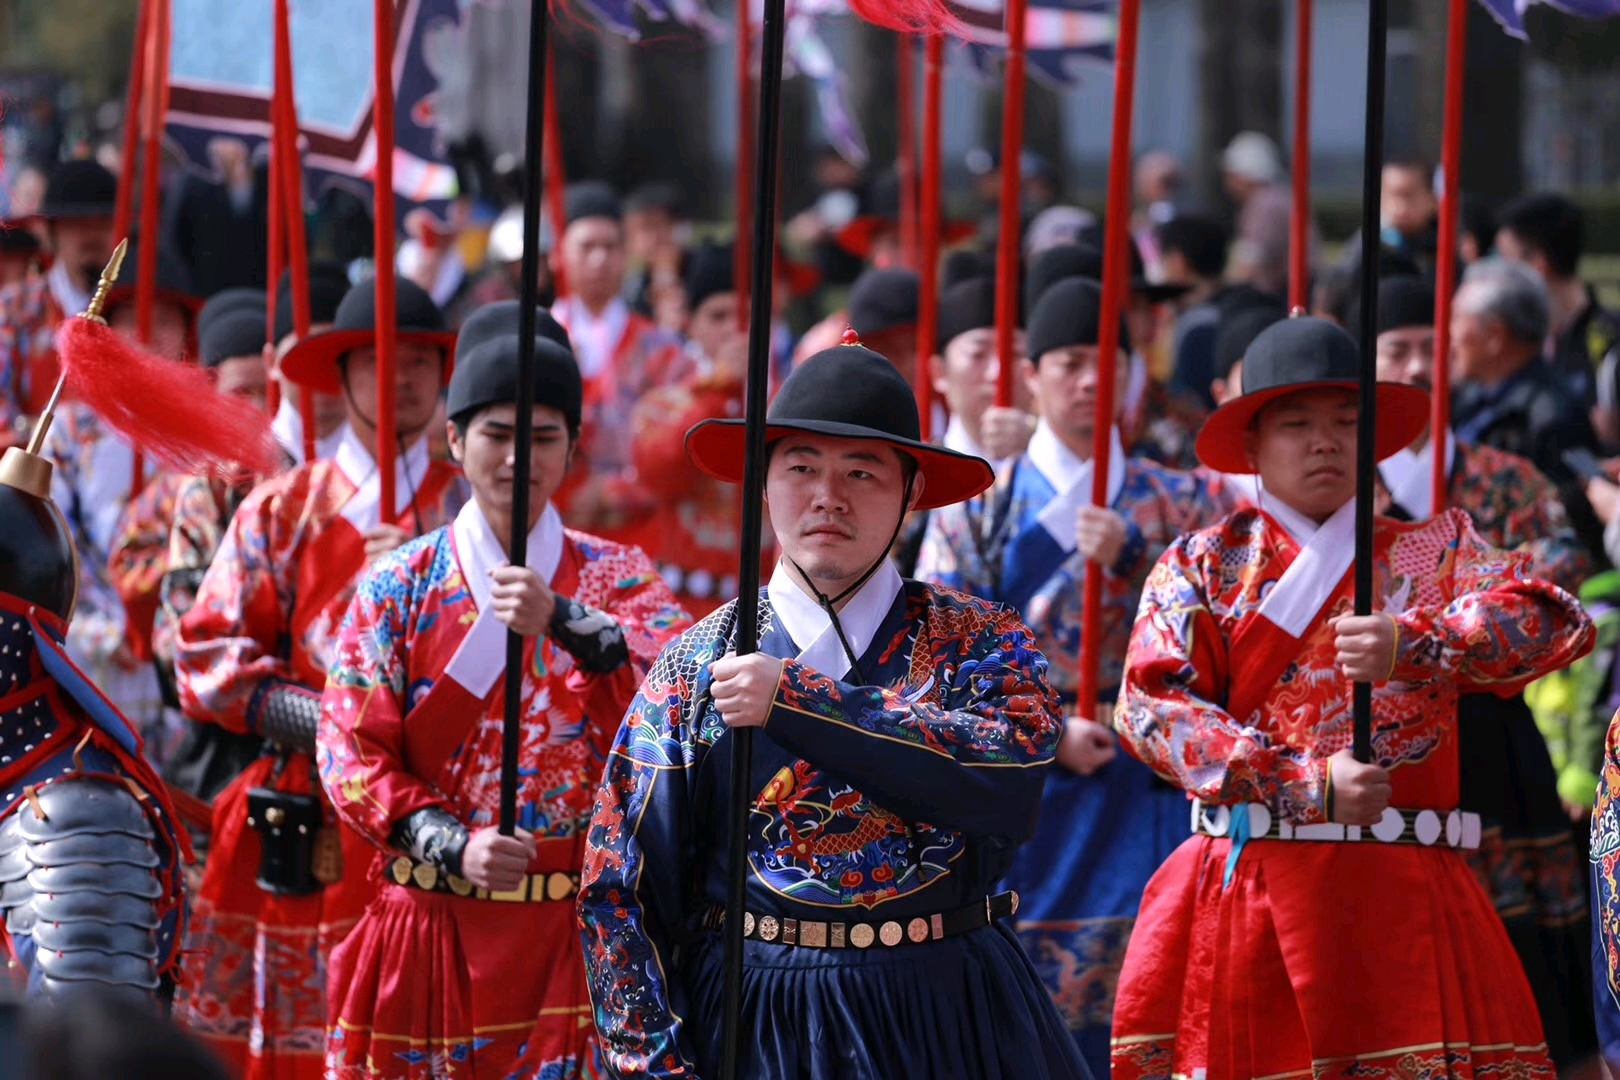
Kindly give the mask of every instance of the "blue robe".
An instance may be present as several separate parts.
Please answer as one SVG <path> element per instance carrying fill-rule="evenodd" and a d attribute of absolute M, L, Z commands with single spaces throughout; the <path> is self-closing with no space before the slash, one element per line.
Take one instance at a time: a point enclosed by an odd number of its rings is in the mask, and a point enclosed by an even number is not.
<path fill-rule="evenodd" d="M 1057 766 L 1048 773 L 1036 835 L 1018 853 L 1004 883 L 1021 894 L 1016 930 L 1095 1075 L 1108 1076 L 1113 995 L 1145 884 L 1162 862 L 1190 835 L 1190 807 L 1184 794 L 1155 777 L 1151 770 L 1122 751 L 1090 777 Z M 1085 558 L 1076 550 L 1066 553 L 1036 517 L 1059 492 L 1026 454 L 1004 470 L 995 487 L 979 499 L 934 512 L 919 563 L 917 577 L 1003 603 L 1022 614 L 1049 662 L 1051 680 L 1068 712 L 1073 710 L 1077 689 Z M 1220 519 L 1231 507 L 1199 477 L 1129 457 L 1113 508 L 1126 520 L 1127 537 L 1118 561 L 1103 574 L 1100 699 L 1112 702 L 1121 678 L 1128 639 L 1147 573 L 1176 536 Z"/>
<path fill-rule="evenodd" d="M 853 924 L 899 922 L 983 902 L 1005 875 L 1017 845 L 1028 838 L 1060 725 L 1042 659 L 1016 616 L 992 605 L 909 581 L 899 592 L 857 666 L 867 685 L 853 686 L 787 658 L 767 723 L 756 733 L 750 788 L 759 793 L 750 816 L 748 910 L 762 915 Z M 730 647 L 736 606 L 728 603 L 665 649 L 629 710 L 611 753 L 588 837 L 580 903 L 587 973 L 605 1058 L 623 1076 L 719 1077 L 723 945 L 710 914 L 726 897 L 731 736 L 709 698 L 710 664 Z M 1070 1080 L 1088 1075 L 1047 995 L 1009 928 L 994 924 L 955 936 L 891 947 L 801 948 L 755 940 L 745 941 L 741 1076 L 750 1080 Z M 762 595 L 760 651 L 784 659 L 800 653 Z"/>

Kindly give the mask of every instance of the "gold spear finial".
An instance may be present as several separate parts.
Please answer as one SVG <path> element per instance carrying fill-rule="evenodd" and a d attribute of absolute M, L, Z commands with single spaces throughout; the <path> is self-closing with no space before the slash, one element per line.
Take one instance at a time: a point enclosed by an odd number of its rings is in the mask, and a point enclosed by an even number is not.
<path fill-rule="evenodd" d="M 44 409 L 38 417 L 30 434 L 26 450 L 16 447 L 8 448 L 0 461 L 0 483 L 27 491 L 41 498 L 48 498 L 52 469 L 50 462 L 40 455 L 65 386 L 66 374 L 63 370 Z M 87 308 L 78 317 L 107 326 L 101 312 L 107 297 L 117 280 L 128 249 L 127 237 L 119 243 L 103 271 L 94 294 Z"/>
<path fill-rule="evenodd" d="M 107 325 L 101 314 L 105 300 L 118 279 L 128 248 L 129 239 L 125 238 L 118 244 L 101 276 L 96 290 L 87 308 L 77 317 Z"/>

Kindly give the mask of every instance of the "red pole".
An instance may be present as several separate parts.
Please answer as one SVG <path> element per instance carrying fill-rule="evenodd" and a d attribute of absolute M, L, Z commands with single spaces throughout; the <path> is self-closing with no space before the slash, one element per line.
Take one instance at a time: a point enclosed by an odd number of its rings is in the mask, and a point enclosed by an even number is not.
<path fill-rule="evenodd" d="M 749 0 L 736 0 L 735 47 L 735 80 L 737 88 L 737 148 L 734 178 L 736 237 L 733 247 L 733 272 L 738 301 L 739 327 L 747 331 L 750 307 L 749 284 L 751 277 L 751 257 L 753 244 L 747 242 L 749 225 L 753 215 L 753 167 L 755 155 L 751 63 L 752 37 Z"/>
<path fill-rule="evenodd" d="M 943 35 L 934 33 L 925 38 L 924 90 L 922 134 L 920 212 L 917 231 L 920 243 L 920 252 L 917 264 L 920 276 L 916 398 L 923 441 L 930 441 L 933 435 L 931 424 L 933 399 L 928 373 L 928 362 L 937 350 L 938 282 L 940 235 L 942 224 L 941 190 L 942 154 L 941 149 L 942 105 Z"/>
<path fill-rule="evenodd" d="M 1007 0 L 1006 13 L 1007 46 L 1004 79 L 1000 197 L 997 258 L 996 337 L 999 366 L 995 404 L 1004 407 L 1012 406 L 1014 370 L 1014 332 L 1018 309 L 1021 189 L 1021 155 L 1024 131 L 1026 79 L 1026 28 L 1027 0 Z"/>
<path fill-rule="evenodd" d="M 120 179 L 115 208 L 113 236 L 117 239 L 127 238 L 132 217 L 133 193 L 138 175 L 136 171 L 144 105 L 143 99 L 150 42 L 153 0 L 140 0 L 124 115 L 124 128 L 120 162 Z"/>
<path fill-rule="evenodd" d="M 143 344 L 151 344 L 156 287 L 162 153 L 161 141 L 168 101 L 168 72 L 170 33 L 170 16 L 168 0 L 153 0 L 154 4 L 147 60 L 149 66 L 146 76 L 143 113 L 145 122 L 140 219 L 141 239 L 136 270 L 136 298 L 137 338 Z M 132 459 L 130 496 L 136 495 L 144 485 L 144 465 L 142 456 L 137 450 Z"/>
<path fill-rule="evenodd" d="M 382 522 L 392 523 L 396 520 L 395 471 L 396 434 L 395 385 L 396 304 L 394 255 L 396 231 L 392 161 L 394 149 L 395 114 L 392 78 L 394 37 L 392 0 L 374 0 L 374 30 L 375 72 L 373 130 L 376 153 L 374 185 L 374 253 L 376 300 L 376 373 L 377 387 L 376 420 L 376 455 L 379 472 Z"/>
<path fill-rule="evenodd" d="M 1120 0 L 1115 68 L 1114 105 L 1106 210 L 1104 268 L 1099 335 L 1097 406 L 1093 448 L 1091 505 L 1106 506 L 1108 502 L 1108 479 L 1113 423 L 1120 315 L 1125 305 L 1129 274 L 1128 243 L 1129 189 L 1135 76 L 1140 0 Z M 1088 559 L 1084 583 L 1078 705 L 1079 716 L 1089 719 L 1095 718 L 1098 692 L 1102 567 Z"/>
<path fill-rule="evenodd" d="M 544 85 L 544 120 L 543 149 L 545 194 L 548 212 L 552 222 L 554 248 L 560 250 L 565 223 L 566 175 L 564 171 L 556 97 L 555 74 L 556 65 L 553 57 L 547 64 Z M 554 261 L 553 281 L 555 295 L 559 298 L 568 295 L 567 282 L 560 257 Z M 529 178 L 529 182 L 537 182 L 537 178 Z"/>
<path fill-rule="evenodd" d="M 1313 0 L 1296 0 L 1296 70 L 1292 156 L 1293 164 L 1290 239 L 1289 307 L 1291 313 L 1309 311 L 1310 136 Z"/>
<path fill-rule="evenodd" d="M 909 34 L 898 34 L 897 39 L 897 177 L 899 185 L 901 254 L 902 264 L 910 268 L 917 267 L 919 255 L 917 136 L 915 111 L 914 38 Z"/>
<path fill-rule="evenodd" d="M 309 334 L 310 324 L 307 240 L 303 193 L 303 177 L 298 148 L 299 129 L 293 63 L 288 0 L 275 0 L 274 56 L 275 60 L 275 90 L 272 103 L 272 134 L 273 142 L 271 187 L 279 193 L 289 275 L 294 332 L 300 340 Z M 313 398 L 310 393 L 301 393 L 299 405 L 306 462 L 315 460 L 317 437 Z"/>
<path fill-rule="evenodd" d="M 1457 240 L 1460 211 L 1460 155 L 1461 151 L 1468 0 L 1451 0 L 1449 7 L 1446 80 L 1441 161 L 1442 183 L 1437 249 L 1435 316 L 1435 345 L 1431 400 L 1430 444 L 1432 448 L 1432 510 L 1436 515 L 1446 506 L 1449 483 L 1445 450 L 1449 428 L 1449 382 L 1450 318 L 1456 274 Z"/>

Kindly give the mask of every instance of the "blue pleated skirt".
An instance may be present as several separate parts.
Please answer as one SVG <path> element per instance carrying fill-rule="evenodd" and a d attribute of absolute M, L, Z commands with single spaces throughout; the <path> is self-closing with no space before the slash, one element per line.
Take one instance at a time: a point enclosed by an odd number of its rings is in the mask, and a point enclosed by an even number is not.
<path fill-rule="evenodd" d="M 935 942 L 889 948 L 828 950 L 791 948 L 754 941 L 746 941 L 742 1026 L 744 1035 L 740 1077 L 749 1080 L 1090 1080 L 1090 1075 L 1047 993 L 1010 932 L 998 925 Z M 682 961 L 683 976 L 694 1001 L 687 1026 L 702 1077 L 720 1076 L 723 945 L 719 933 L 703 934 Z"/>

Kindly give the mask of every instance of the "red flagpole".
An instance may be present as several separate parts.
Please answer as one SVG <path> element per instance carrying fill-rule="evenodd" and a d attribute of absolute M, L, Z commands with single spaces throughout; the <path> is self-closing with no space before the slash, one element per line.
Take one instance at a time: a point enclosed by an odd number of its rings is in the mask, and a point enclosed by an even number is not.
<path fill-rule="evenodd" d="M 294 332 L 300 340 L 309 335 L 310 325 L 307 237 L 304 208 L 302 168 L 298 150 L 299 128 L 290 29 L 289 0 L 275 0 L 274 56 L 275 64 L 275 87 L 272 102 L 272 137 L 273 141 L 271 186 L 279 195 L 290 285 Z M 317 433 L 312 393 L 301 393 L 299 402 L 305 460 L 312 461 L 316 458 Z"/>
<path fill-rule="evenodd" d="M 546 65 L 544 85 L 544 121 L 543 146 L 545 198 L 552 224 L 553 246 L 559 249 L 565 225 L 566 174 L 564 170 L 556 96 L 554 56 Z M 554 261 L 553 280 L 555 297 L 561 298 L 569 292 L 560 257 Z M 533 177 L 528 182 L 537 182 Z"/>
<path fill-rule="evenodd" d="M 395 380 L 396 311 L 394 255 L 396 233 L 393 164 L 395 112 L 392 78 L 394 33 L 392 0 L 374 0 L 374 47 L 375 63 L 373 132 L 376 154 L 374 185 L 374 253 L 376 300 L 376 456 L 379 473 L 382 522 L 393 523 L 397 517 L 395 470 L 396 445 Z"/>
<path fill-rule="evenodd" d="M 141 181 L 140 234 L 136 286 L 137 338 L 143 344 L 151 344 L 156 287 L 162 153 L 161 141 L 168 101 L 168 72 L 170 33 L 169 0 L 153 0 L 152 21 L 147 53 L 148 70 L 146 75 L 144 100 L 145 128 Z M 144 465 L 142 456 L 137 450 L 132 459 L 130 497 L 140 492 L 144 482 Z"/>
<path fill-rule="evenodd" d="M 739 327 L 747 330 L 750 308 L 750 288 L 752 243 L 746 242 L 748 225 L 753 215 L 754 182 L 753 169 L 755 157 L 751 62 L 752 31 L 749 0 L 735 0 L 735 80 L 737 88 L 737 148 L 734 178 L 736 237 L 733 247 L 733 272 L 738 301 Z"/>
<path fill-rule="evenodd" d="M 1456 275 L 1457 240 L 1460 210 L 1460 163 L 1468 7 L 1468 0 L 1449 0 L 1446 82 L 1441 155 L 1442 183 L 1437 250 L 1435 313 L 1435 343 L 1431 398 L 1430 445 L 1432 449 L 1432 511 L 1437 515 L 1447 504 L 1449 481 L 1445 450 L 1449 428 L 1449 379 L 1450 319 Z"/>
<path fill-rule="evenodd" d="M 267 300 L 265 330 L 266 342 L 273 351 L 277 346 L 275 314 L 279 284 L 283 265 L 282 209 L 280 187 L 276 180 L 281 150 L 275 137 L 274 126 L 276 120 L 278 87 L 273 86 L 271 105 L 272 135 L 268 145 L 270 155 L 267 209 L 268 224 L 267 279 Z M 266 403 L 267 411 L 273 418 L 279 410 L 282 389 L 278 380 L 270 379 L 267 384 Z"/>
<path fill-rule="evenodd" d="M 917 229 L 920 249 L 917 265 L 919 273 L 919 306 L 916 396 L 922 441 L 932 440 L 932 390 L 928 373 L 928 362 L 937 350 L 939 246 L 942 223 L 941 175 L 942 81 L 944 37 L 935 32 L 925 37 L 924 88 L 920 177 L 920 216 Z"/>
<path fill-rule="evenodd" d="M 1313 0 L 1296 0 L 1296 69 L 1292 157 L 1293 165 L 1290 234 L 1289 307 L 1291 313 L 1309 311 L 1310 131 L 1310 117 L 1312 96 Z"/>
<path fill-rule="evenodd" d="M 919 251 L 917 138 L 915 110 L 914 37 L 909 34 L 898 34 L 896 38 L 897 48 L 896 80 L 897 84 L 897 177 L 899 185 L 901 256 L 903 266 L 914 268 L 918 265 Z M 920 378 L 926 379 L 919 369 Z"/>
<path fill-rule="evenodd" d="M 124 127 L 120 163 L 120 181 L 116 198 L 113 236 L 120 240 L 128 236 L 132 213 L 134 187 L 138 180 L 137 163 L 140 141 L 151 30 L 153 0 L 141 0 L 139 5 L 124 115 Z"/>
<path fill-rule="evenodd" d="M 1007 48 L 1005 65 L 997 263 L 997 292 L 995 309 L 996 339 L 999 362 L 996 405 L 1010 407 L 1013 401 L 1014 357 L 1014 330 L 1018 312 L 1021 188 L 1021 156 L 1024 133 L 1026 78 L 1026 40 L 1027 0 L 1007 0 L 1006 13 Z"/>
<path fill-rule="evenodd" d="M 1125 305 L 1130 263 L 1128 258 L 1131 143 L 1140 0 L 1120 0 L 1115 65 L 1114 104 L 1105 225 L 1105 245 L 1097 372 L 1097 406 L 1093 447 L 1091 505 L 1108 506 L 1108 481 L 1113 422 L 1120 317 Z M 1102 569 L 1094 560 L 1087 560 L 1083 597 L 1078 716 L 1095 719 L 1098 692 Z"/>

